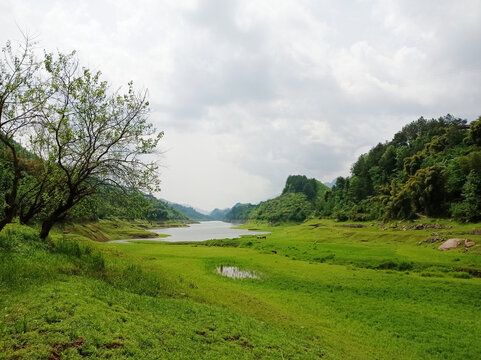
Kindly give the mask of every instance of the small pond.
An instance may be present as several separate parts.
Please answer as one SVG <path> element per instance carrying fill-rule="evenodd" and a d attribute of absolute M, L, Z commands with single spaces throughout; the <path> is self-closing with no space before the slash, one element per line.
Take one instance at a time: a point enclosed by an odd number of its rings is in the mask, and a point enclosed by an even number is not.
<path fill-rule="evenodd" d="M 110 241 L 116 243 L 124 243 L 141 240 L 146 241 L 183 242 L 190 242 L 203 241 L 215 239 L 229 239 L 238 238 L 244 235 L 264 235 L 270 233 L 243 229 L 234 229 L 238 224 L 229 223 L 220 221 L 206 221 L 194 224 L 191 224 L 187 227 L 165 228 L 150 230 L 156 233 L 161 234 L 169 235 L 169 237 L 148 239 L 131 239 Z"/>

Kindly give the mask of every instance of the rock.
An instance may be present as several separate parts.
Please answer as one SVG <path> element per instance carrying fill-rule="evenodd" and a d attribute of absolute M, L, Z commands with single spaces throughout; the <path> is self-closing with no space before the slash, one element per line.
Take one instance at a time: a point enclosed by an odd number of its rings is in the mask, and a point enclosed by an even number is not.
<path fill-rule="evenodd" d="M 474 241 L 470 241 L 467 239 L 465 239 L 465 247 L 468 248 L 474 246 L 476 243 Z"/>
<path fill-rule="evenodd" d="M 430 238 L 424 241 L 424 242 L 431 243 L 439 242 L 444 240 L 444 238 L 441 238 L 437 236 L 433 238 Z"/>
<path fill-rule="evenodd" d="M 352 228 L 365 228 L 366 226 L 367 225 L 357 224 L 344 224 L 340 225 L 336 225 L 337 227 Z"/>
<path fill-rule="evenodd" d="M 408 229 L 408 227 L 407 226 L 403 226 L 402 229 L 403 231 L 407 231 Z"/>
<path fill-rule="evenodd" d="M 417 224 L 419 225 L 415 225 L 414 229 L 417 230 L 423 230 L 425 229 L 425 225 L 423 224 Z"/>
<path fill-rule="evenodd" d="M 441 251 L 451 250 L 457 248 L 461 243 L 466 241 L 467 239 L 456 238 L 452 238 L 447 240 L 437 248 Z"/>

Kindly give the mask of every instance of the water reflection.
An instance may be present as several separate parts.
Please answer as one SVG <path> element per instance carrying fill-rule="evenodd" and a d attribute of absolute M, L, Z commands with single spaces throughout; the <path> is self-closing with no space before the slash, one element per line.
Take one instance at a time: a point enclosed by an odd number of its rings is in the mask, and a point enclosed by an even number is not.
<path fill-rule="evenodd" d="M 233 228 L 236 224 L 218 221 L 208 221 L 195 224 L 191 224 L 187 227 L 168 228 L 154 229 L 149 231 L 170 236 L 159 238 L 115 240 L 109 242 L 118 243 L 126 243 L 137 240 L 146 241 L 181 242 L 193 242 L 218 239 L 229 239 L 238 238 L 244 235 L 262 235 L 264 236 L 270 232 L 255 231 L 243 229 L 235 229 Z"/>
<path fill-rule="evenodd" d="M 241 270 L 237 267 L 233 266 L 221 266 L 217 267 L 217 273 L 231 278 L 238 279 L 247 278 L 258 279 L 261 277 L 255 272 L 253 272 L 245 270 Z"/>

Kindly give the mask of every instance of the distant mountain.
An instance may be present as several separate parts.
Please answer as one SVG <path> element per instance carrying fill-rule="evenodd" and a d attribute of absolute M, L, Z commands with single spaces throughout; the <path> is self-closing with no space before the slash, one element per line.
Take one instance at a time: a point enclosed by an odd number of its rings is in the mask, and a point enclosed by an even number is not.
<path fill-rule="evenodd" d="M 254 210 L 256 206 L 257 205 L 249 204 L 251 203 L 245 204 L 238 203 L 233 207 L 226 213 L 224 217 L 225 221 L 236 222 L 244 222 L 248 220 L 250 215 L 253 209 Z"/>
<path fill-rule="evenodd" d="M 336 185 L 336 183 L 337 179 L 335 179 L 330 182 L 325 182 L 322 184 L 326 185 L 329 188 L 331 188 Z"/>
<path fill-rule="evenodd" d="M 150 208 L 147 214 L 142 215 L 150 220 L 159 220 L 157 221 L 166 220 L 175 220 L 188 221 L 190 218 L 183 213 L 177 209 L 170 203 L 162 199 L 158 199 L 152 195 L 144 194 L 145 199 L 150 203 Z M 109 201 L 114 201 L 113 199 Z"/>
<path fill-rule="evenodd" d="M 173 208 L 175 209 L 187 217 L 192 220 L 199 221 L 205 221 L 212 220 L 209 215 L 203 214 L 198 211 L 192 207 L 187 205 L 183 205 L 172 202 L 165 200 L 163 201 L 165 201 Z"/>
<path fill-rule="evenodd" d="M 195 207 L 192 208 L 199 213 L 203 214 L 204 215 L 209 215 L 211 211 L 205 210 L 206 209 L 202 209 Z M 187 205 L 186 205 L 184 206 L 189 206 Z"/>
<path fill-rule="evenodd" d="M 216 208 L 211 212 L 209 216 L 210 220 L 218 220 L 222 221 L 224 220 L 227 213 L 231 210 L 230 208 L 224 209 L 218 209 Z"/>
<path fill-rule="evenodd" d="M 211 221 L 215 220 L 220 221 L 225 221 L 223 220 L 229 221 L 229 219 L 226 219 L 226 215 L 232 210 L 231 208 L 221 209 L 217 208 L 210 212 L 203 213 L 205 210 L 196 209 L 188 205 L 183 205 L 169 201 L 163 200 L 167 203 L 173 208 L 187 217 L 192 220 L 199 221 Z"/>

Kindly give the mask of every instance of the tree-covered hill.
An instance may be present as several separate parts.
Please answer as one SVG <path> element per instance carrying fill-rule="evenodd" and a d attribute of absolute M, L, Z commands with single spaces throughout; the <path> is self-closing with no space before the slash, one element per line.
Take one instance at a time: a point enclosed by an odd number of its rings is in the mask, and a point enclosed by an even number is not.
<path fill-rule="evenodd" d="M 182 214 L 189 218 L 189 219 L 197 221 L 206 221 L 211 220 L 210 216 L 208 215 L 203 214 L 199 212 L 190 206 L 187 206 L 167 201 L 164 202 L 166 202 L 173 208 L 180 212 Z"/>
<path fill-rule="evenodd" d="M 174 220 L 187 221 L 191 219 L 166 202 L 158 199 L 151 195 L 147 195 L 135 189 L 119 188 L 106 185 L 100 185 L 96 193 L 82 200 L 71 209 L 65 219 L 71 221 L 79 221 L 118 218 L 127 220 L 170 221 Z M 31 177 L 35 177 L 36 168 L 44 163 L 20 145 L 16 143 L 17 155 L 20 166 L 19 203 L 18 216 L 21 223 L 32 224 L 40 221 L 45 214 L 41 208 L 30 217 L 28 213 L 31 209 L 35 209 L 36 203 L 38 208 L 44 203 L 32 196 L 37 194 L 35 183 Z M 9 188 L 12 176 L 11 159 L 0 142 L 0 193 L 5 194 Z M 0 196 L 0 214 L 4 213 L 6 205 L 4 196 Z M 48 195 L 41 193 L 44 197 Z"/>
<path fill-rule="evenodd" d="M 352 166 L 350 176 L 337 178 L 331 189 L 317 180 L 298 175 L 289 176 L 281 195 L 273 199 L 262 202 L 258 206 L 238 204 L 226 215 L 227 220 L 260 220 L 275 223 L 295 221 L 302 221 L 310 217 L 332 217 L 339 220 L 410 219 L 420 216 L 439 217 L 451 217 L 461 220 L 473 221 L 481 219 L 481 117 L 468 125 L 467 121 L 448 115 L 437 119 L 428 120 L 421 118 L 405 126 L 389 141 L 377 144 L 368 153 L 361 155 Z"/>
<path fill-rule="evenodd" d="M 273 199 L 262 202 L 254 209 L 250 211 L 250 219 L 267 221 L 271 223 L 289 222 L 293 221 L 295 222 L 302 221 L 311 216 L 314 216 L 319 208 L 323 205 L 325 194 L 329 188 L 315 179 L 309 179 L 305 176 L 301 175 L 292 175 L 287 178 L 286 183 L 281 195 Z"/>
<path fill-rule="evenodd" d="M 375 218 L 394 219 L 407 219 L 419 216 L 450 217 L 466 220 L 480 220 L 481 213 L 481 118 L 468 125 L 467 121 L 448 115 L 437 119 L 428 120 L 421 118 L 407 125 L 388 142 L 378 144 L 366 154 L 361 155 L 351 168 L 351 176 L 338 178 L 334 187 L 326 193 L 324 205 L 319 209 L 323 216 L 334 216 L 340 219 L 371 219 Z"/>
<path fill-rule="evenodd" d="M 232 209 L 228 208 L 226 209 L 221 209 L 215 208 L 209 215 L 210 219 L 213 220 L 224 220 L 227 213 Z"/>
<path fill-rule="evenodd" d="M 235 222 L 244 222 L 248 220 L 249 220 L 251 213 L 256 207 L 257 206 L 249 203 L 246 204 L 238 203 L 232 207 L 228 213 L 224 216 L 224 220 L 226 221 Z"/>

